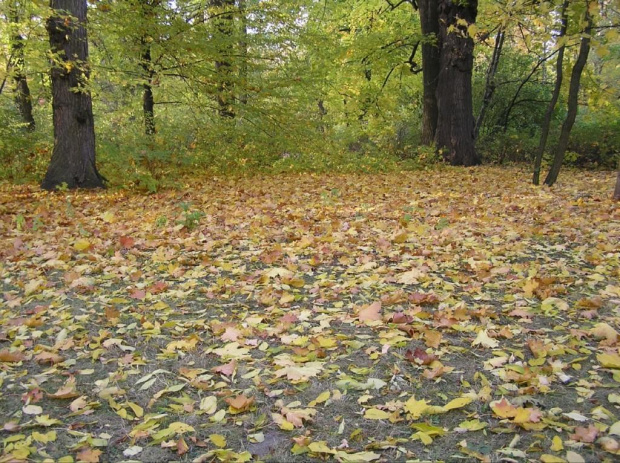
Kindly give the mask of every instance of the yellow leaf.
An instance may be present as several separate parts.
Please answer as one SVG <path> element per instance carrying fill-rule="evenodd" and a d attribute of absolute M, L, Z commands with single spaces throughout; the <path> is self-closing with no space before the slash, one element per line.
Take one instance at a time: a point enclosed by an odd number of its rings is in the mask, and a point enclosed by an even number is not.
<path fill-rule="evenodd" d="M 334 454 L 335 452 L 334 450 L 330 449 L 324 441 L 321 441 L 317 442 L 313 442 L 308 445 L 308 448 L 311 452 L 316 453 L 325 453 Z"/>
<path fill-rule="evenodd" d="M 380 420 L 384 419 L 388 419 L 391 415 L 389 413 L 375 408 L 371 408 L 366 410 L 364 416 L 365 419 Z"/>
<path fill-rule="evenodd" d="M 200 409 L 208 414 L 214 414 L 217 410 L 217 398 L 214 396 L 207 396 L 209 397 L 204 397 L 201 401 L 199 407 Z"/>
<path fill-rule="evenodd" d="M 132 409 L 134 413 L 138 418 L 142 417 L 144 413 L 143 408 L 136 404 L 132 402 L 128 402 L 127 405 Z"/>
<path fill-rule="evenodd" d="M 476 338 L 472 343 L 472 346 L 480 345 L 484 347 L 491 348 L 495 348 L 499 346 L 499 342 L 496 340 L 488 336 L 487 330 L 480 330 Z"/>
<path fill-rule="evenodd" d="M 544 454 L 540 456 L 540 461 L 543 463 L 567 463 L 565 462 L 567 461 L 562 458 L 552 455 L 548 454 Z"/>
<path fill-rule="evenodd" d="M 57 437 L 56 433 L 57 432 L 52 430 L 46 433 L 41 433 L 34 431 L 32 434 L 32 438 L 36 441 L 42 443 L 47 443 L 55 441 Z"/>
<path fill-rule="evenodd" d="M 174 422 L 168 426 L 168 429 L 178 434 L 182 434 L 188 432 L 195 432 L 195 430 L 192 426 L 182 422 Z"/>
<path fill-rule="evenodd" d="M 551 450 L 557 452 L 561 451 L 564 448 L 562 439 L 558 436 L 554 436 L 552 440 L 552 443 L 550 447 Z"/>
<path fill-rule="evenodd" d="M 312 401 L 308 404 L 310 407 L 314 407 L 316 405 L 327 401 L 331 396 L 331 395 L 330 391 L 325 391 L 319 395 L 316 399 Z"/>
<path fill-rule="evenodd" d="M 620 369 L 620 355 L 616 354 L 608 354 L 605 353 L 597 355 L 597 359 L 602 366 L 606 368 Z"/>
<path fill-rule="evenodd" d="M 347 453 L 342 451 L 335 452 L 335 458 L 341 463 L 364 463 L 373 461 L 378 459 L 382 456 L 376 453 L 370 452 Z"/>
<path fill-rule="evenodd" d="M 473 419 L 475 420 L 470 420 L 461 422 L 459 425 L 455 430 L 461 431 L 476 431 L 481 430 L 488 426 L 488 424 L 482 422 L 477 419 Z"/>
<path fill-rule="evenodd" d="M 209 440 L 216 446 L 220 448 L 222 448 L 226 447 L 227 441 L 226 443 L 226 439 L 223 435 L 219 434 L 213 434 L 209 435 Z"/>
<path fill-rule="evenodd" d="M 429 406 L 425 400 L 416 400 L 413 395 L 404 405 L 405 409 L 410 413 L 413 419 L 418 419 L 428 410 Z"/>
<path fill-rule="evenodd" d="M 454 409 L 461 408 L 467 405 L 472 402 L 472 399 L 468 397 L 461 397 L 452 400 L 443 407 L 444 410 L 447 411 Z"/>
<path fill-rule="evenodd" d="M 618 421 L 613 424 L 613 426 L 612 424 L 608 430 L 608 434 L 620 436 L 620 421 Z"/>
<path fill-rule="evenodd" d="M 81 252 L 86 250 L 90 248 L 91 247 L 91 243 L 87 240 L 83 239 L 80 239 L 75 242 L 73 246 L 76 250 Z"/>
<path fill-rule="evenodd" d="M 428 445 L 432 444 L 433 440 L 431 436 L 430 437 L 427 433 L 420 431 L 417 432 L 412 435 L 413 440 L 414 439 L 419 439 L 424 445 Z"/>

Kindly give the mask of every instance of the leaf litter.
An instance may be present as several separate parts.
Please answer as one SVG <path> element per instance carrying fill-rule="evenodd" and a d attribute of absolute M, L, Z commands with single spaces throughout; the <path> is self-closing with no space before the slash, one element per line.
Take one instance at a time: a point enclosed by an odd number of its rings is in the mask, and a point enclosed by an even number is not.
<path fill-rule="evenodd" d="M 617 460 L 620 450 L 620 354 L 618 342 L 620 299 L 620 210 L 609 198 L 610 174 L 573 172 L 567 182 L 552 189 L 531 187 L 524 172 L 514 169 L 483 168 L 470 170 L 448 168 L 422 174 L 217 178 L 191 183 L 182 189 L 143 196 L 124 191 L 43 193 L 33 186 L 0 186 L 0 409 L 3 415 L 1 461 L 284 461 L 333 460 L 342 462 L 440 460 L 573 462 Z"/>

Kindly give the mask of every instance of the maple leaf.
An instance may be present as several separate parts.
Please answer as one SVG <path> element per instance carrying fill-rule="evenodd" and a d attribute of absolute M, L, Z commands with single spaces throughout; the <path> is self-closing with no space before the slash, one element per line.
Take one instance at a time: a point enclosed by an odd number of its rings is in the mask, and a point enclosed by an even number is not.
<path fill-rule="evenodd" d="M 359 310 L 358 315 L 359 320 L 363 322 L 372 321 L 377 321 L 382 319 L 380 312 L 381 310 L 381 301 L 376 301 L 369 305 L 364 307 Z"/>
<path fill-rule="evenodd" d="M 586 428 L 584 427 L 576 427 L 574 433 L 569 436 L 572 440 L 574 440 L 578 442 L 591 443 L 595 441 L 599 433 L 599 432 L 595 425 L 591 425 Z"/>
<path fill-rule="evenodd" d="M 249 398 L 242 394 L 232 398 L 226 398 L 225 400 L 229 405 L 232 411 L 238 413 L 249 410 L 252 405 L 256 402 L 254 397 Z"/>
<path fill-rule="evenodd" d="M 286 378 L 294 382 L 302 382 L 306 381 L 311 377 L 318 375 L 323 369 L 323 363 L 319 362 L 307 362 L 306 364 L 300 365 L 289 365 L 280 369 L 275 372 L 276 377 L 286 376 Z"/>
<path fill-rule="evenodd" d="M 76 380 L 74 376 L 70 376 L 66 381 L 65 384 L 54 393 L 52 394 L 48 394 L 48 397 L 59 399 L 65 399 L 77 397 L 80 395 L 76 389 Z"/>
<path fill-rule="evenodd" d="M 429 354 L 425 351 L 418 347 L 412 352 L 408 349 L 405 354 L 405 359 L 413 363 L 421 365 L 430 365 L 433 361 L 437 360 L 437 356 L 433 354 Z"/>
<path fill-rule="evenodd" d="M 499 342 L 496 340 L 488 336 L 487 330 L 480 330 L 476 338 L 472 343 L 472 346 L 478 346 L 478 345 L 489 348 L 495 348 L 499 346 Z"/>
<path fill-rule="evenodd" d="M 212 369 L 213 372 L 223 374 L 221 375 L 227 376 L 231 376 L 234 372 L 236 368 L 237 364 L 235 360 L 231 360 L 230 362 L 224 365 L 221 365 Z"/>
<path fill-rule="evenodd" d="M 77 460 L 81 462 L 88 463 L 98 463 L 100 460 L 100 456 L 102 455 L 102 451 L 98 449 L 87 448 L 78 452 L 76 456 Z"/>

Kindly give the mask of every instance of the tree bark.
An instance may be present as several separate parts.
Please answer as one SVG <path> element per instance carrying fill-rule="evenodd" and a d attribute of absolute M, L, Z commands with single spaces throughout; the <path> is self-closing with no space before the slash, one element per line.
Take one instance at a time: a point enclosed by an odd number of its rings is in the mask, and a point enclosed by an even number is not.
<path fill-rule="evenodd" d="M 560 171 L 568 145 L 571 131 L 577 116 L 578 108 L 578 97 L 579 93 L 581 76 L 587 62 L 588 55 L 590 50 L 590 35 L 592 28 L 592 19 L 589 13 L 586 1 L 586 28 L 580 42 L 580 47 L 577 59 L 572 69 L 569 90 L 567 114 L 566 118 L 562 126 L 558 144 L 551 167 L 544 182 L 547 186 L 552 186 L 556 181 Z"/>
<path fill-rule="evenodd" d="M 148 38 L 144 38 L 141 40 L 143 48 L 141 59 L 141 66 L 144 72 L 143 95 L 143 113 L 146 135 L 152 135 L 156 133 L 156 129 L 154 117 L 154 97 L 152 85 L 155 74 L 152 67 L 151 45 L 147 42 Z"/>
<path fill-rule="evenodd" d="M 495 81 L 495 77 L 498 67 L 505 38 L 505 32 L 501 26 L 496 37 L 492 58 L 487 71 L 483 100 L 479 114 L 476 120 L 474 132 L 474 139 L 478 139 L 479 134 L 485 115 L 494 93 L 496 86 Z"/>
<path fill-rule="evenodd" d="M 156 129 L 154 115 L 154 105 L 153 82 L 156 74 L 153 68 L 152 51 L 151 43 L 153 38 L 146 32 L 140 39 L 141 52 L 140 61 L 140 65 L 143 71 L 143 115 L 146 135 L 152 135 L 156 133 Z M 160 0 L 141 0 L 140 4 L 142 19 L 147 25 L 152 23 L 156 16 L 155 10 L 160 4 Z"/>
<path fill-rule="evenodd" d="M 220 46 L 218 52 L 218 58 L 215 62 L 215 67 L 218 80 L 217 100 L 219 108 L 219 115 L 224 118 L 235 118 L 235 112 L 233 106 L 234 92 L 234 84 L 232 80 L 232 65 L 229 55 L 229 46 L 228 42 L 233 34 L 234 26 L 233 16 L 234 0 L 211 0 L 211 5 L 215 14 L 215 21 L 217 30 L 219 34 Z"/>
<path fill-rule="evenodd" d="M 439 0 L 439 22 L 441 50 L 441 63 L 436 94 L 438 105 L 438 120 L 435 141 L 445 160 L 453 165 L 472 166 L 481 163 L 474 146 L 474 123 L 472 99 L 472 80 L 474 43 L 468 32 L 468 25 L 475 23 L 477 12 L 478 0 L 463 1 L 457 0 Z"/>
<path fill-rule="evenodd" d="M 90 93 L 87 88 L 89 75 L 87 33 L 85 28 L 87 13 L 87 0 L 50 0 L 50 5 L 53 10 L 52 16 L 47 20 L 47 26 L 53 58 L 51 73 L 54 135 L 54 146 L 51 161 L 41 187 L 51 191 L 65 183 L 68 188 L 96 188 L 105 187 L 105 180 L 96 169 L 94 120 Z"/>
<path fill-rule="evenodd" d="M 565 45 L 562 45 L 559 50 L 556 65 L 556 78 L 551 99 L 547 107 L 541 131 L 539 145 L 536 152 L 534 164 L 533 181 L 533 185 L 539 185 L 539 180 L 543 155 L 546 145 L 552 118 L 560 93 L 563 79 L 563 59 L 565 51 Z M 566 34 L 568 23 L 567 11 L 568 5 L 568 0 L 564 0 L 561 11 L 561 27 L 557 40 L 561 40 Z"/>
<path fill-rule="evenodd" d="M 620 202 L 620 167 L 617 174 L 617 175 L 614 193 L 613 198 L 615 200 L 619 200 Z"/>
<path fill-rule="evenodd" d="M 438 111 L 438 106 L 436 94 L 440 69 L 439 16 L 437 0 L 419 0 L 418 5 L 421 28 L 424 38 L 422 45 L 423 100 L 423 113 L 421 143 L 424 145 L 431 145 L 434 140 L 437 127 Z"/>
<path fill-rule="evenodd" d="M 33 115 L 32 99 L 26 76 L 24 70 L 25 65 L 24 56 L 24 39 L 18 31 L 19 20 L 18 7 L 17 2 L 14 1 L 10 6 L 10 21 L 15 29 L 11 37 L 11 54 L 13 65 L 13 73 L 15 102 L 23 121 L 26 125 L 28 131 L 34 131 L 36 127 L 35 121 Z"/>
<path fill-rule="evenodd" d="M 239 0 L 238 5 L 240 17 L 240 31 L 242 39 L 239 44 L 241 58 L 241 62 L 239 70 L 239 79 L 241 86 L 241 93 L 239 97 L 241 104 L 246 105 L 248 101 L 248 26 L 247 9 L 246 0 Z"/>

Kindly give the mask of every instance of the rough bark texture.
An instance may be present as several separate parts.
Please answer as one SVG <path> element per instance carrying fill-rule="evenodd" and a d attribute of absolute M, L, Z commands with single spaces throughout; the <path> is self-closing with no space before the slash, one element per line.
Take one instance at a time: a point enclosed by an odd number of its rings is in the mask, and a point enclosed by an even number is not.
<path fill-rule="evenodd" d="M 95 162 L 95 136 L 91 97 L 85 85 L 89 76 L 87 35 L 85 27 L 87 10 L 87 0 L 51 0 L 50 5 L 54 14 L 47 20 L 47 28 L 54 57 L 51 73 L 53 106 L 54 144 L 52 158 L 41 187 L 48 190 L 53 190 L 64 183 L 70 188 L 94 188 L 105 187 L 104 180 L 97 170 Z"/>
<path fill-rule="evenodd" d="M 613 199 L 618 200 L 620 200 L 620 167 L 617 174 L 615 189 L 614 192 Z"/>
<path fill-rule="evenodd" d="M 24 39 L 17 30 L 19 19 L 17 4 L 14 2 L 11 6 L 11 21 L 16 30 L 11 39 L 11 54 L 13 66 L 13 73 L 15 102 L 28 131 L 34 131 L 36 127 L 33 115 L 32 99 L 24 69 L 25 64 L 24 59 Z"/>
<path fill-rule="evenodd" d="M 478 0 L 459 1 L 455 0 L 439 0 L 439 22 L 441 49 L 441 64 L 436 95 L 438 104 L 438 120 L 435 141 L 445 160 L 453 165 L 471 166 L 479 164 L 480 160 L 476 152 L 474 142 L 474 123 L 472 99 L 472 79 L 474 42 L 468 33 L 468 28 L 459 20 L 464 20 L 468 25 L 476 22 Z"/>
<path fill-rule="evenodd" d="M 421 143 L 425 145 L 429 145 L 433 143 L 437 127 L 438 107 L 436 93 L 440 67 L 439 19 L 437 0 L 419 0 L 418 5 L 422 33 L 426 36 L 422 46 L 423 99 L 423 114 Z"/>
<path fill-rule="evenodd" d="M 496 88 L 495 79 L 505 38 L 505 31 L 500 27 L 496 37 L 492 58 L 487 71 L 484 94 L 480 112 L 476 120 L 474 132 L 474 139 L 477 139 L 479 135 L 480 129 Z"/>
<path fill-rule="evenodd" d="M 569 88 L 567 115 L 565 120 L 562 126 L 557 148 L 554 157 L 552 165 L 544 182 L 547 186 L 552 186 L 556 181 L 560 171 L 568 145 L 571 131 L 577 116 L 578 108 L 578 97 L 579 93 L 581 76 L 587 62 L 588 55 L 590 50 L 590 35 L 592 28 L 592 20 L 586 5 L 586 17 L 587 25 L 580 42 L 579 54 L 571 72 L 571 78 Z"/>
<path fill-rule="evenodd" d="M 219 35 L 219 39 L 222 44 L 219 51 L 219 59 L 215 61 L 215 67 L 218 79 L 218 86 L 217 99 L 220 116 L 226 118 L 235 118 L 235 112 L 232 104 L 234 99 L 233 92 L 234 88 L 234 84 L 232 80 L 232 64 L 229 58 L 229 48 L 226 43 L 232 35 L 234 30 L 234 20 L 233 16 L 234 0 L 211 0 L 211 5 L 215 14 L 215 21 Z"/>
<path fill-rule="evenodd" d="M 559 50 L 556 65 L 556 79 L 551 99 L 547 107 L 541 131 L 539 145 L 536 152 L 534 164 L 533 181 L 533 185 L 539 185 L 539 180 L 543 155 L 546 145 L 552 118 L 560 93 L 563 80 L 563 60 L 566 46 L 562 45 Z M 563 1 L 561 13 L 561 26 L 558 38 L 560 39 L 566 35 L 568 20 L 567 16 L 568 0 Z"/>

